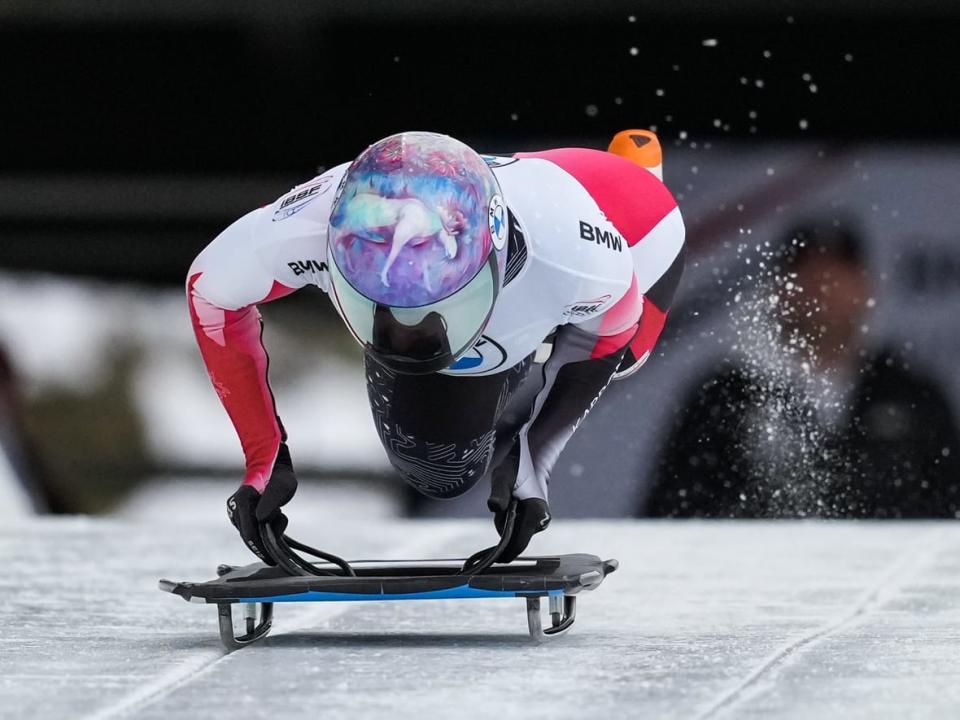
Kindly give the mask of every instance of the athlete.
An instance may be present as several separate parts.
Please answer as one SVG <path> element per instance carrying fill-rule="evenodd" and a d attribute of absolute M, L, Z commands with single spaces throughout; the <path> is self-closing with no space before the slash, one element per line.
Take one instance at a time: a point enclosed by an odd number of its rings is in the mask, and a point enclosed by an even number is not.
<path fill-rule="evenodd" d="M 196 258 L 186 280 L 190 314 L 208 374 L 239 435 L 246 461 L 244 483 L 227 501 L 230 518 L 253 553 L 271 563 L 258 530 L 261 522 L 287 526 L 280 508 L 294 496 L 297 484 L 286 437 L 268 381 L 268 362 L 257 305 L 279 299 L 309 284 L 325 290 L 349 330 L 364 348 L 367 387 L 375 425 L 390 461 L 402 477 L 427 496 L 446 499 L 464 493 L 486 476 L 492 484 L 488 504 L 500 533 L 512 498 L 518 499 L 514 534 L 500 560 L 512 561 L 549 522 L 548 478 L 560 452 L 610 381 L 633 372 L 648 358 L 662 329 L 683 268 L 684 226 L 675 201 L 661 181 L 661 151 L 654 133 L 634 129 L 617 134 L 607 152 L 573 148 L 518 153 L 510 157 L 482 156 L 453 138 L 433 133 L 405 132 L 374 143 L 354 161 L 336 167 L 233 223 Z M 538 383 L 534 400 L 517 413 L 504 412 L 524 381 Z"/>

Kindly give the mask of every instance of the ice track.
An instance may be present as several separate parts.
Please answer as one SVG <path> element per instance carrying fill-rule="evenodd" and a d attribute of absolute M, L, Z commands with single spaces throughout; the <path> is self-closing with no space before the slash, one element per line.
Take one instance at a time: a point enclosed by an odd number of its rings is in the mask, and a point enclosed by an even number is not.
<path fill-rule="evenodd" d="M 541 647 L 528 643 L 522 601 L 502 600 L 282 605 L 278 607 L 273 633 L 255 646 L 225 656 L 217 639 L 215 611 L 156 591 L 160 575 L 208 579 L 219 562 L 247 560 L 225 521 L 213 513 L 203 525 L 166 526 L 147 520 L 38 520 L 0 530 L 0 559 L 7 571 L 0 579 L 0 718 L 402 718 L 406 717 L 867 718 L 960 717 L 960 526 L 944 523 L 556 522 L 531 550 L 538 552 L 588 552 L 621 559 L 621 568 L 597 591 L 582 597 L 577 623 L 566 637 Z M 383 520 L 364 525 L 333 517 L 310 529 L 300 518 L 296 534 L 353 557 L 467 554 L 492 539 L 487 523 Z"/>

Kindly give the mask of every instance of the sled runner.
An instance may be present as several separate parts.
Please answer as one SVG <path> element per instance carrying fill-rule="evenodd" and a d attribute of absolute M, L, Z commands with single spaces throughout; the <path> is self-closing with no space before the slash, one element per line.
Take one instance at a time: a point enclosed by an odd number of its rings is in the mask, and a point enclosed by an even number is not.
<path fill-rule="evenodd" d="M 520 558 L 509 564 L 495 564 L 497 557 L 508 542 L 513 520 L 511 511 L 500 543 L 465 560 L 455 559 L 397 561 L 363 560 L 349 562 L 306 546 L 284 535 L 276 536 L 271 527 L 262 526 L 264 540 L 276 566 L 256 563 L 240 567 L 220 565 L 217 579 L 199 583 L 159 580 L 160 589 L 180 596 L 189 601 L 217 605 L 221 639 L 228 650 L 235 650 L 262 638 L 271 630 L 274 603 L 380 600 L 413 600 L 479 598 L 525 598 L 530 637 L 538 643 L 565 633 L 575 621 L 577 593 L 594 589 L 619 566 L 616 560 L 602 560 L 594 555 L 580 554 Z M 243 634 L 235 634 L 232 605 L 243 604 Z M 549 625 L 544 628 L 541 617 L 541 601 L 548 597 Z M 293 549 L 321 558 L 321 562 L 308 562 Z"/>

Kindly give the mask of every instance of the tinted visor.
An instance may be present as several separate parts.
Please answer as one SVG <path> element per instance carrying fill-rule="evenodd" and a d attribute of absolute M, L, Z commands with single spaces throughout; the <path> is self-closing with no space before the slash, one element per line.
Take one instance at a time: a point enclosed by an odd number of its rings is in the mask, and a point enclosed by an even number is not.
<path fill-rule="evenodd" d="M 491 253 L 489 259 L 465 286 L 445 299 L 423 306 L 408 308 L 390 307 L 376 303 L 358 292 L 344 278 L 335 262 L 330 263 L 331 284 L 336 306 L 353 334 L 375 360 L 395 371 L 411 374 L 423 374 L 437 372 L 450 366 L 476 342 L 488 321 L 499 289 L 496 255 Z"/>

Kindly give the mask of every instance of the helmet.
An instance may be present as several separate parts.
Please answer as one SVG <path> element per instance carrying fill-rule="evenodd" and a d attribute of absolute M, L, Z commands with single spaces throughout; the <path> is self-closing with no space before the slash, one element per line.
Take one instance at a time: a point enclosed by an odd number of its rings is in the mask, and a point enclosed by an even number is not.
<path fill-rule="evenodd" d="M 476 343 L 488 321 L 503 280 L 507 234 L 506 211 L 497 180 L 481 156 L 462 143 L 445 135 L 422 132 L 407 132 L 388 137 L 370 146 L 348 167 L 334 200 L 328 230 L 328 252 L 332 299 L 352 333 L 374 359 L 389 369 L 410 374 L 426 374 L 447 368 Z"/>

